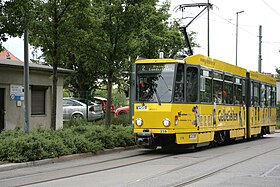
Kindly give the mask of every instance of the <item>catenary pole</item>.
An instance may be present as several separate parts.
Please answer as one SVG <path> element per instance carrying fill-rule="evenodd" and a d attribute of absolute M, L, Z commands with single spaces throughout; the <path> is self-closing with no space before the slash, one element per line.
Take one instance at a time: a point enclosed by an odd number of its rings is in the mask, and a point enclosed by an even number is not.
<path fill-rule="evenodd" d="M 262 56 L 261 52 L 262 44 L 262 25 L 260 25 L 259 28 L 259 49 L 258 64 L 258 72 L 260 72 L 261 74 L 262 68 Z"/>
<path fill-rule="evenodd" d="M 28 61 L 29 57 L 28 42 L 28 34 L 26 30 L 24 33 L 24 111 L 25 115 L 24 122 L 24 131 L 25 133 L 29 133 L 29 98 L 29 59 Z"/>
<path fill-rule="evenodd" d="M 245 12 L 243 11 L 238 11 L 240 12 L 236 12 L 236 61 L 235 59 L 236 63 L 236 67 L 238 64 L 237 65 L 238 58 L 238 16 L 239 14 Z"/>
<path fill-rule="evenodd" d="M 210 19 L 209 15 L 209 11 L 210 5 L 209 0 L 208 0 L 207 5 L 208 3 L 207 8 L 207 31 L 208 35 L 207 33 L 208 45 L 208 52 L 207 53 L 209 57 L 210 55 L 210 26 L 209 19 Z"/>
<path fill-rule="evenodd" d="M 135 70 L 136 72 L 136 67 L 135 63 L 132 63 L 131 66 L 130 82 L 129 97 L 129 119 L 131 123 L 132 127 L 133 126 L 132 119 L 133 121 L 134 109 L 135 93 L 135 83 L 136 77 Z M 130 57 L 129 60 L 130 62 Z"/>

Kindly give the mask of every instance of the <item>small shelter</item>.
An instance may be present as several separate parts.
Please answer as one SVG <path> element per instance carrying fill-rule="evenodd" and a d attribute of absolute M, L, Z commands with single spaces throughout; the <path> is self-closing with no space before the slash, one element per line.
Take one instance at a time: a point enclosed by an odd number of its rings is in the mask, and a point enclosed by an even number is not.
<path fill-rule="evenodd" d="M 19 60 L 12 60 L 5 58 L 0 58 L 0 130 L 7 129 L 13 129 L 17 127 L 24 127 L 24 118 L 25 114 L 24 109 L 24 63 Z M 29 63 L 29 94 L 30 122 L 29 129 L 50 128 L 51 124 L 52 92 L 53 88 L 52 81 L 53 68 L 51 66 Z M 64 75 L 74 72 L 70 70 L 58 68 L 57 99 L 57 114 L 56 129 L 63 127 L 63 85 Z"/>

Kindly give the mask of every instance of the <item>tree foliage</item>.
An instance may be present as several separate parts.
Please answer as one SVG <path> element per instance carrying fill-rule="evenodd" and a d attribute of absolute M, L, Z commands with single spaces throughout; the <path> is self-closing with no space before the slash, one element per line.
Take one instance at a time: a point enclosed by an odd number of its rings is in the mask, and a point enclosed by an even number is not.
<path fill-rule="evenodd" d="M 280 78 L 280 68 L 276 67 L 276 73 L 278 74 L 277 77 Z"/>
<path fill-rule="evenodd" d="M 67 85 L 71 91 L 78 93 L 82 91 L 93 91 L 98 88 L 105 85 L 107 90 L 108 105 L 106 119 L 106 124 L 109 128 L 110 120 L 110 105 L 112 101 L 112 86 L 115 84 L 122 84 L 125 71 L 130 71 L 131 65 L 138 55 L 149 58 L 157 58 L 160 51 L 166 53 L 165 57 L 172 57 L 183 48 L 183 38 L 179 31 L 177 21 L 170 22 L 170 16 L 168 12 L 170 7 L 169 3 L 165 3 L 159 4 L 159 0 L 51 0 L 14 0 L 1 5 L 1 18 L 3 30 L 0 33 L 1 40 L 3 41 L 7 35 L 14 36 L 20 36 L 26 28 L 30 34 L 30 43 L 36 47 L 40 48 L 47 63 L 53 65 L 53 92 L 52 127 L 55 128 L 56 114 L 57 67 L 63 67 L 75 70 L 77 73 L 67 79 Z M 13 10 L 20 10 L 16 12 Z"/>
<path fill-rule="evenodd" d="M 89 36 L 88 45 L 91 45 L 91 52 L 86 56 L 91 56 L 92 61 L 96 63 L 90 63 L 95 67 L 98 63 L 98 68 L 92 68 L 93 70 L 97 69 L 99 77 L 107 87 L 107 91 L 108 107 L 111 103 L 112 93 L 112 88 L 113 84 L 120 84 L 123 76 L 123 71 L 129 71 L 132 63 L 129 59 L 135 59 L 137 55 L 144 56 L 150 58 L 156 58 L 159 51 L 163 51 L 168 54 L 172 54 L 182 48 L 182 42 L 180 34 L 176 24 L 170 26 L 168 23 L 169 13 L 168 15 L 169 4 L 164 4 L 161 6 L 157 6 L 158 1 L 154 0 L 129 0 L 105 0 L 103 1 L 95 1 L 92 5 L 91 9 L 92 15 L 92 32 Z M 110 122 L 109 107 L 107 108 L 106 125 L 109 126 Z"/>
<path fill-rule="evenodd" d="M 2 37 L 5 38 L 7 34 L 13 36 L 17 35 L 21 36 L 24 30 L 27 30 L 30 35 L 30 43 L 36 47 L 40 47 L 47 62 L 53 66 L 53 71 L 52 116 L 51 128 L 55 128 L 56 124 L 57 82 L 57 68 L 63 66 L 63 63 L 68 50 L 69 42 L 74 42 L 74 40 L 79 40 L 77 36 L 83 28 L 85 24 L 79 20 L 82 19 L 86 22 L 87 14 L 86 10 L 90 4 L 90 0 L 15 0 L 11 1 L 6 1 L 3 7 L 3 25 Z"/>

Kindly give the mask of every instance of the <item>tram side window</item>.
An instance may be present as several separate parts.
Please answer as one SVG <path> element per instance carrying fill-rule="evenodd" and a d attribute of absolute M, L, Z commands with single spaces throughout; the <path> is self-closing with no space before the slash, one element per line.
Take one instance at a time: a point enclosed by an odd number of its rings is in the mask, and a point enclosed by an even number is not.
<path fill-rule="evenodd" d="M 276 105 L 276 87 L 273 86 L 272 89 L 272 95 L 271 93 L 272 101 L 271 100 L 272 103 L 272 107 L 275 107 Z"/>
<path fill-rule="evenodd" d="M 267 95 L 266 93 L 267 99 L 267 106 L 270 107 L 271 105 L 271 86 L 267 86 L 266 89 Z"/>
<path fill-rule="evenodd" d="M 242 103 L 244 106 L 246 101 L 247 102 L 246 100 L 245 102 L 246 96 L 246 83 L 245 79 L 242 79 Z"/>
<path fill-rule="evenodd" d="M 183 102 L 184 100 L 184 83 L 183 79 L 184 69 L 184 65 L 182 64 L 178 64 L 176 79 L 175 86 L 174 98 L 174 102 Z"/>
<path fill-rule="evenodd" d="M 241 79 L 239 78 L 235 78 L 234 87 L 234 103 L 235 105 L 239 105 L 242 104 L 242 88 Z"/>
<path fill-rule="evenodd" d="M 250 100 L 251 104 L 250 102 L 251 106 L 253 106 L 253 97 L 254 91 L 253 93 L 254 88 L 254 84 L 252 80 L 251 82 L 250 87 L 251 88 L 250 91 L 251 97 L 250 95 Z"/>
<path fill-rule="evenodd" d="M 214 71 L 213 78 L 213 101 L 217 103 L 218 104 L 222 104 L 222 92 L 223 82 L 223 78 L 222 74 L 215 72 Z"/>
<path fill-rule="evenodd" d="M 207 70 L 201 70 L 200 73 L 200 102 L 207 103 L 211 103 L 212 101 L 211 97 L 212 85 L 211 72 Z"/>
<path fill-rule="evenodd" d="M 233 104 L 233 77 L 228 75 L 225 75 L 224 89 L 223 93 L 224 99 L 224 103 L 227 104 Z"/>
<path fill-rule="evenodd" d="M 255 107 L 260 106 L 260 84 L 256 82 L 254 84 L 254 105 Z"/>
<path fill-rule="evenodd" d="M 265 97 L 266 93 L 265 86 L 264 84 L 261 84 L 261 107 L 267 106 L 266 105 L 266 95 Z"/>
<path fill-rule="evenodd" d="M 186 94 L 187 102 L 196 102 L 198 97 L 198 69 L 195 67 L 189 67 L 187 68 L 186 77 L 186 87 L 187 92 Z"/>

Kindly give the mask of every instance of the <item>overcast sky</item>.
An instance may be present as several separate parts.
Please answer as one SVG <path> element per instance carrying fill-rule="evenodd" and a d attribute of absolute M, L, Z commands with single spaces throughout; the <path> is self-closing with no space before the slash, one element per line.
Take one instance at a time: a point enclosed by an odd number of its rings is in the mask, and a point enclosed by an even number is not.
<path fill-rule="evenodd" d="M 262 25 L 262 72 L 275 73 L 275 67 L 280 67 L 280 0 L 210 0 L 210 3 L 213 4 L 213 8 L 210 12 L 210 56 L 217 59 L 233 64 L 235 64 L 236 38 L 236 12 L 243 11 L 245 12 L 239 14 L 238 28 L 238 65 L 250 70 L 257 71 L 258 67 L 259 41 L 259 26 Z M 195 54 L 201 53 L 199 54 L 207 55 L 207 13 L 205 10 L 204 14 L 197 19 L 190 25 L 188 29 L 197 32 L 197 41 L 202 47 L 194 49 Z M 11 38 L 3 45 L 22 61 L 24 59 L 23 52 L 23 40 L 18 38 Z M 175 12 L 174 9 L 177 5 L 183 4 L 202 3 L 207 3 L 207 0 L 171 0 L 171 8 L 170 12 L 174 18 L 181 18 L 183 13 L 179 11 Z M 194 17 L 204 8 L 193 8 L 186 8 L 182 16 L 187 17 Z M 182 23 L 187 23 L 191 19 L 185 19 Z"/>
<path fill-rule="evenodd" d="M 213 4 L 213 8 L 210 12 L 210 56 L 212 57 L 235 65 L 236 53 L 236 12 L 243 11 L 245 12 L 238 14 L 238 59 L 237 64 L 249 70 L 258 71 L 259 41 L 259 26 L 262 25 L 262 72 L 275 73 L 275 67 L 280 67 L 280 0 L 210 0 L 210 3 Z M 190 25 L 188 29 L 197 32 L 197 41 L 202 47 L 198 49 L 194 49 L 196 54 L 199 53 L 207 56 L 207 10 L 204 14 L 197 19 Z M 207 0 L 171 0 L 172 9 L 171 12 L 174 17 L 178 18 L 182 18 L 182 12 L 175 12 L 174 9 L 177 5 L 184 4 L 203 3 L 207 3 Z M 186 8 L 183 14 L 184 17 L 196 16 L 203 8 L 193 8 Z M 182 22 L 187 23 L 191 20 L 190 19 L 186 19 Z"/>

